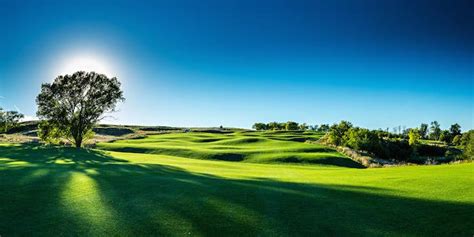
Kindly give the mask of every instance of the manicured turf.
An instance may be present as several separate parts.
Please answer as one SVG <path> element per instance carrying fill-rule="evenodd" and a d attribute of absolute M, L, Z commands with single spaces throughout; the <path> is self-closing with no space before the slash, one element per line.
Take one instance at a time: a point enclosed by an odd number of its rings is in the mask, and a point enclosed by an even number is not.
<path fill-rule="evenodd" d="M 123 140 L 112 143 L 102 143 L 97 146 L 101 149 L 115 151 L 154 154 L 161 154 L 180 157 L 214 160 L 239 161 L 258 163 L 295 163 L 318 164 L 358 168 L 364 168 L 359 163 L 355 162 L 332 149 L 321 145 L 305 143 L 306 140 L 316 140 L 320 138 L 322 134 L 307 132 L 278 132 L 240 132 L 218 133 L 180 133 L 166 134 L 150 136 L 144 139 L 128 140 Z"/>
<path fill-rule="evenodd" d="M 0 145 L 0 236 L 55 236 L 60 235 L 75 236 L 140 236 L 144 235 L 189 236 L 318 236 L 322 235 L 343 236 L 351 235 L 368 236 L 392 235 L 405 236 L 471 236 L 474 232 L 474 164 L 399 167 L 395 168 L 361 169 L 313 164 L 309 165 L 281 163 L 265 164 L 182 158 L 174 155 L 115 152 L 104 152 L 97 150 L 78 150 L 71 148 L 42 147 L 30 145 Z M 129 143 L 139 145 L 140 139 Z M 177 144 L 185 141 L 181 136 Z M 196 136 L 189 139 L 191 145 Z M 160 139 L 156 136 L 148 139 Z"/>

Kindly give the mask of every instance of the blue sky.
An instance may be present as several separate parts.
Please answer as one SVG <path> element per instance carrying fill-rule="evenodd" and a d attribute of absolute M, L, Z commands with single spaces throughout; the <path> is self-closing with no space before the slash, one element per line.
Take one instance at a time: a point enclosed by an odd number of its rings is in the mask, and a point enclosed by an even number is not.
<path fill-rule="evenodd" d="M 0 6 L 0 106 L 9 109 L 17 108 L 26 115 L 33 116 L 36 111 L 35 98 L 42 82 L 50 82 L 59 74 L 73 70 L 77 63 L 116 77 L 122 81 L 126 100 L 106 123 L 187 126 L 215 126 L 250 127 L 254 122 L 286 121 L 291 120 L 316 124 L 348 120 L 357 125 L 372 128 L 391 128 L 400 125 L 410 127 L 436 120 L 445 128 L 456 121 L 465 129 L 473 129 L 474 19 L 472 1 L 340 0 L 280 1 L 134 1 L 25 1 L 1 1 Z"/>

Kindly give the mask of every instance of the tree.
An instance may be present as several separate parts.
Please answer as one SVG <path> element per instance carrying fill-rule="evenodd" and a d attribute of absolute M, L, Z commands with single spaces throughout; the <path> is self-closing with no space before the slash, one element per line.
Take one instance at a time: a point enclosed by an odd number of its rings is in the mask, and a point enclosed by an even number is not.
<path fill-rule="evenodd" d="M 299 125 L 299 129 L 304 131 L 307 130 L 308 130 L 309 126 L 305 123 L 303 123 Z"/>
<path fill-rule="evenodd" d="M 280 125 L 279 124 L 278 122 L 271 122 L 267 125 L 267 129 L 272 130 L 279 130 Z"/>
<path fill-rule="evenodd" d="M 285 129 L 288 131 L 291 131 L 298 130 L 298 123 L 292 121 L 288 121 L 285 125 Z"/>
<path fill-rule="evenodd" d="M 0 133 L 3 132 L 4 132 L 5 128 L 5 122 L 6 124 L 5 120 L 6 122 L 5 113 L 7 113 L 2 110 L 4 109 L 0 107 Z"/>
<path fill-rule="evenodd" d="M 109 78 L 101 73 L 79 71 L 71 75 L 59 76 L 55 79 L 53 83 L 44 83 L 41 87 L 41 91 L 36 100 L 38 107 L 37 116 L 43 120 L 42 135 L 61 137 L 73 142 L 77 149 L 81 147 L 84 139 L 87 138 L 95 124 L 101 120 L 104 113 L 113 112 L 118 101 L 124 101 L 123 93 L 120 88 L 121 84 L 115 77 Z"/>
<path fill-rule="evenodd" d="M 421 138 L 426 139 L 428 134 L 428 124 L 422 123 L 420 126 L 419 130 L 419 134 Z"/>
<path fill-rule="evenodd" d="M 327 132 L 331 129 L 330 128 L 329 124 L 321 124 L 318 130 L 320 132 Z"/>
<path fill-rule="evenodd" d="M 457 135 L 453 137 L 452 142 L 453 145 L 457 146 L 461 145 L 462 135 Z"/>
<path fill-rule="evenodd" d="M 437 121 L 433 121 L 432 123 L 431 121 L 430 132 L 430 139 L 435 140 L 439 140 L 440 134 L 441 136 L 441 131 L 439 123 Z"/>
<path fill-rule="evenodd" d="M 453 138 L 458 135 L 461 135 L 461 126 L 458 124 L 456 123 L 452 125 L 451 124 L 450 129 L 451 137 L 453 137 Z"/>
<path fill-rule="evenodd" d="M 419 129 L 415 129 L 410 129 L 408 134 L 409 140 L 409 145 L 412 146 L 417 145 L 419 142 L 419 140 L 421 137 Z"/>
<path fill-rule="evenodd" d="M 461 142 L 461 144 L 463 152 L 464 159 L 473 160 L 474 158 L 474 130 L 468 130 L 470 131 L 466 132 L 462 135 Z"/>
<path fill-rule="evenodd" d="M 343 137 L 344 139 L 344 135 L 351 127 L 352 129 L 352 125 L 350 122 L 346 121 L 342 121 L 338 124 L 333 124 L 330 128 L 328 136 L 329 138 L 329 142 L 337 146 L 342 145 L 344 142 Z"/>
<path fill-rule="evenodd" d="M 442 141 L 446 143 L 446 144 L 450 144 L 452 140 L 451 133 L 447 130 L 442 130 L 440 135 L 439 137 L 439 141 Z"/>
<path fill-rule="evenodd" d="M 345 145 L 356 150 L 359 150 L 372 152 L 377 151 L 380 144 L 380 140 L 377 131 L 369 131 L 371 130 L 356 127 L 354 128 L 350 128 L 346 133 L 345 131 L 344 140 L 344 145 Z"/>
<path fill-rule="evenodd" d="M 312 125 L 314 126 L 309 126 L 309 129 L 313 131 L 318 131 L 319 130 L 319 126 L 317 125 Z"/>
<path fill-rule="evenodd" d="M 264 123 L 256 123 L 251 127 L 254 129 L 259 131 L 263 130 L 267 130 L 267 125 Z"/>
<path fill-rule="evenodd" d="M 24 116 L 24 115 L 16 111 L 4 111 L 1 107 L 0 110 L 0 132 L 7 132 L 12 128 L 16 127 L 18 123 Z"/>

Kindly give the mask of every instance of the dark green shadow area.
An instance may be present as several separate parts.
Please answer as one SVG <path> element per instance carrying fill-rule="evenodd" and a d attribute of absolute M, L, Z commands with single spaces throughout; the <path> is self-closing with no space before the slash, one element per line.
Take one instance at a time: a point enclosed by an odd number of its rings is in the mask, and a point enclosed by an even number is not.
<path fill-rule="evenodd" d="M 156 235 L 175 236 L 191 235 L 216 236 L 371 236 L 389 235 L 406 236 L 472 236 L 474 228 L 474 205 L 460 203 L 403 198 L 389 190 L 347 186 L 288 183 L 269 179 L 237 180 L 189 172 L 175 167 L 155 164 L 133 164 L 97 151 L 47 147 L 25 146 L 0 146 L 0 160 L 0 236 L 7 236 L 144 236 Z M 74 186 L 74 179 L 89 184 L 94 188 L 85 193 L 75 192 L 65 196 Z"/>

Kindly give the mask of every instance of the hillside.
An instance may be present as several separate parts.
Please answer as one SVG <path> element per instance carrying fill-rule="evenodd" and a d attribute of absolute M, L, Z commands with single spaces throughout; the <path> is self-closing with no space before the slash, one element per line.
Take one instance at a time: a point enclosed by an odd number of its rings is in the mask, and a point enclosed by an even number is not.
<path fill-rule="evenodd" d="M 297 163 L 329 165 L 359 168 L 364 167 L 330 148 L 322 145 L 316 144 L 305 143 L 305 141 L 315 141 L 321 137 L 322 133 L 296 131 L 292 132 L 283 131 L 279 132 L 229 131 L 215 131 L 206 133 L 202 132 L 176 133 L 146 136 L 146 138 L 126 140 L 120 140 L 110 143 L 101 143 L 97 144 L 97 148 L 104 150 L 153 154 L 160 154 L 179 157 L 190 158 L 216 160 L 249 162 L 258 163 Z"/>

